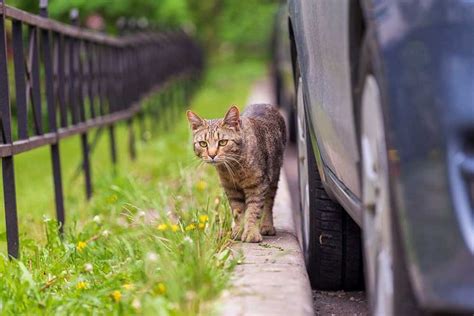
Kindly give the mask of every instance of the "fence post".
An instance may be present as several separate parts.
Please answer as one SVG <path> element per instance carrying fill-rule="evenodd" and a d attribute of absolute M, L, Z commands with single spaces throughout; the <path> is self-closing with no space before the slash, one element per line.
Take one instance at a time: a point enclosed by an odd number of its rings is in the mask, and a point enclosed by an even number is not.
<path fill-rule="evenodd" d="M 46 98 L 48 114 L 49 131 L 55 133 L 57 132 L 57 128 L 56 109 L 54 97 L 54 85 L 51 49 L 52 44 L 49 31 L 47 30 L 41 30 L 41 36 L 43 53 L 45 77 L 46 93 Z M 61 170 L 59 143 L 59 138 L 56 143 L 51 144 L 51 152 L 53 176 L 54 187 L 55 195 L 56 215 L 59 226 L 60 233 L 62 234 L 65 221 L 64 203 L 62 183 Z M 48 16 L 48 0 L 40 0 L 40 16 L 47 18 Z"/>
<path fill-rule="evenodd" d="M 133 160 L 137 159 L 136 158 L 136 149 L 135 138 L 135 134 L 133 126 L 133 118 L 130 118 L 127 123 L 128 124 L 129 132 L 129 150 L 130 158 Z"/>
<path fill-rule="evenodd" d="M 129 153 L 131 160 L 136 160 L 136 146 L 134 126 L 133 125 L 134 118 L 133 116 L 128 120 L 129 138 Z M 132 55 L 133 51 L 132 47 L 123 49 L 122 68 L 122 78 L 129 75 L 130 67 L 134 56 Z M 134 93 L 135 93 L 134 88 L 133 81 L 132 84 L 125 85 L 123 79 L 123 87 L 124 99 L 126 100 L 122 106 L 126 106 L 126 103 L 135 102 Z"/>
<path fill-rule="evenodd" d="M 11 257 L 18 258 L 19 254 L 18 224 L 16 198 L 14 168 L 14 163 L 13 156 L 7 156 L 2 158 L 2 171 L 4 196 L 5 216 L 7 237 L 8 253 Z M 0 21 L 0 83 L 0 112 L 2 131 L 2 139 L 3 143 L 12 143 L 11 126 L 11 119 L 9 89 L 6 44 L 5 19 L 5 14 L 2 14 Z M 5 5 L 4 0 L 0 0 L 3 12 L 5 12 Z"/>
<path fill-rule="evenodd" d="M 74 113 L 78 113 L 77 121 L 81 122 L 85 120 L 83 99 L 83 83 L 81 71 L 82 71 L 81 67 L 80 42 L 75 45 L 75 39 L 70 39 L 70 48 L 73 52 L 69 53 L 72 57 L 70 61 L 72 65 L 72 69 L 76 69 L 69 76 L 77 76 L 74 80 L 78 83 L 72 88 L 76 90 L 77 95 L 76 95 L 78 103 L 74 104 L 79 107 L 77 112 L 77 109 L 73 109 Z M 87 132 L 80 133 L 82 153 L 86 197 L 89 200 L 92 196 L 92 182 L 91 178 L 90 155 L 90 151 Z M 71 24 L 75 26 L 79 26 L 78 10 L 73 8 L 70 12 L 70 16 Z M 74 52 L 77 48 L 79 51 Z"/>

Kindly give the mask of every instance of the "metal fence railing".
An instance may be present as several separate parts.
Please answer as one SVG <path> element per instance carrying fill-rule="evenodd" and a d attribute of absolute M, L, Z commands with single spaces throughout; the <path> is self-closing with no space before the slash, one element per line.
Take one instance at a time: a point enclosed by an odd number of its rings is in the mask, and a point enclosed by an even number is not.
<path fill-rule="evenodd" d="M 116 163 L 116 151 L 114 123 L 125 120 L 128 124 L 130 154 L 134 157 L 134 136 L 132 120 L 143 116 L 142 100 L 150 93 L 164 89 L 168 83 L 180 78 L 181 85 L 177 88 L 187 97 L 202 67 L 201 51 L 194 41 L 182 32 L 150 33 L 139 33 L 122 37 L 112 37 L 55 21 L 47 18 L 47 1 L 40 0 L 40 15 L 34 15 L 6 5 L 0 0 L 0 155 L 2 162 L 2 169 L 8 252 L 10 256 L 18 257 L 19 251 L 18 225 L 15 186 L 14 155 L 42 146 L 50 146 L 57 218 L 61 231 L 65 220 L 60 154 L 60 140 L 71 135 L 80 135 L 81 140 L 82 162 L 87 197 L 91 197 L 92 189 L 90 157 L 91 143 L 88 138 L 88 132 L 93 128 L 109 130 L 110 147 L 112 162 Z M 13 68 L 13 75 L 8 75 Z"/>

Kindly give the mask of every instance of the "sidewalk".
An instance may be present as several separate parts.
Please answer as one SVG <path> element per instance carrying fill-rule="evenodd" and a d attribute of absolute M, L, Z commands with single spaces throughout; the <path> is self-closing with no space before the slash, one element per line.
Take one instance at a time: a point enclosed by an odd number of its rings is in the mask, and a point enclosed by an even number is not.
<path fill-rule="evenodd" d="M 282 171 L 273 211 L 277 235 L 269 237 L 265 236 L 263 242 L 259 244 L 240 243 L 235 245 L 235 250 L 243 252 L 244 258 L 243 263 L 236 267 L 232 280 L 232 288 L 225 292 L 220 302 L 219 315 L 230 316 L 253 315 L 283 315 L 287 316 L 314 315 L 312 293 L 305 267 L 303 256 L 296 236 L 291 205 L 291 199 L 286 178 Z M 271 82 L 267 80 L 257 82 L 251 95 L 248 103 L 272 103 Z"/>

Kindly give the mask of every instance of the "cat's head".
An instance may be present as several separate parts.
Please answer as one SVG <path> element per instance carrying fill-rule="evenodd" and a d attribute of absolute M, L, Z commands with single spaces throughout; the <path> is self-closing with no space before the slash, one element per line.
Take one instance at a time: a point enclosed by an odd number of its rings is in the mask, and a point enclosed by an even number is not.
<path fill-rule="evenodd" d="M 187 117 L 193 133 L 193 146 L 195 154 L 205 162 L 213 164 L 218 164 L 226 162 L 230 163 L 238 160 L 241 153 L 242 141 L 242 135 L 241 122 L 239 110 L 236 106 L 231 106 L 223 119 L 213 119 L 207 120 L 200 117 L 195 113 L 191 111 L 187 111 Z"/>

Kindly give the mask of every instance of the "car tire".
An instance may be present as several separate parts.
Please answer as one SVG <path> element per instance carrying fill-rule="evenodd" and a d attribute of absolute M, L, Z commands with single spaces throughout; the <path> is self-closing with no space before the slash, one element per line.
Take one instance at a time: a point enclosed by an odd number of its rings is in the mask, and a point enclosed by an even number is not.
<path fill-rule="evenodd" d="M 358 226 L 339 204 L 331 199 L 326 192 L 319 174 L 313 147 L 309 135 L 309 130 L 304 109 L 301 82 L 301 77 L 297 84 L 297 124 L 298 162 L 298 169 L 300 181 L 300 208 L 302 212 L 301 220 L 302 244 L 307 268 L 312 287 L 321 290 L 353 290 L 362 289 L 364 280 L 362 263 L 361 232 Z"/>
<path fill-rule="evenodd" d="M 384 96 L 381 83 L 380 65 L 376 42 L 368 32 L 363 42 L 358 66 L 359 72 L 355 92 L 356 115 L 359 120 L 359 143 L 361 150 L 361 178 L 363 213 L 363 232 L 364 260 L 367 294 L 372 315 L 427 315 L 418 308 L 411 285 L 401 238 L 399 222 L 391 198 L 391 190 L 388 172 L 388 152 L 386 144 L 386 137 L 387 133 L 384 116 Z M 381 134 L 372 140 L 375 134 Z"/>

